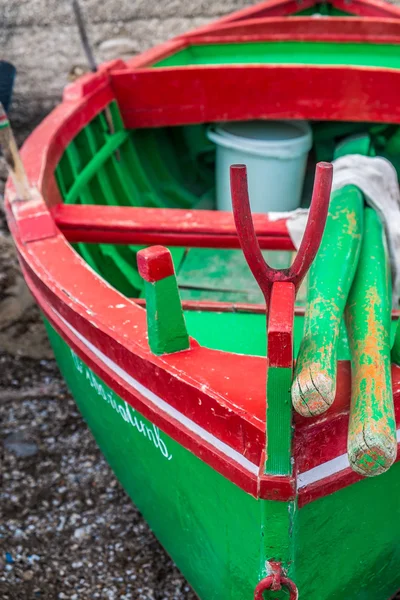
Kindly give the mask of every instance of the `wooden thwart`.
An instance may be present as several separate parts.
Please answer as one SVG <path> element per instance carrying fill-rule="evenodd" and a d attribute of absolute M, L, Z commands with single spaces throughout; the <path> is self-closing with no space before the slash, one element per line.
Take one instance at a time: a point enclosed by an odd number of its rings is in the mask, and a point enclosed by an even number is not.
<path fill-rule="evenodd" d="M 236 249 L 240 247 L 232 212 L 200 210 L 140 208 L 123 206 L 79 205 L 57 204 L 52 211 L 55 222 L 69 242 L 107 243 L 114 244 L 164 244 L 171 246 L 207 247 Z M 290 238 L 285 219 L 270 220 L 267 215 L 257 214 L 254 218 L 254 224 L 261 249 L 295 250 L 295 248 Z"/>

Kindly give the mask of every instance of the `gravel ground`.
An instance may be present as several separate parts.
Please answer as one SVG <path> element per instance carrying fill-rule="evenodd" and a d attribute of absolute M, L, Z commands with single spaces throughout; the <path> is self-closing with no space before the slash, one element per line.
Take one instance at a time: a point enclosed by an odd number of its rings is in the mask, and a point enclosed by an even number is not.
<path fill-rule="evenodd" d="M 26 289 L 18 269 L 15 253 L 6 231 L 4 216 L 0 215 L 0 600 L 7 600 L 107 600 L 195 600 L 196 597 L 171 560 L 163 550 L 134 506 L 121 488 L 99 451 L 62 380 L 45 335 L 39 312 Z"/>

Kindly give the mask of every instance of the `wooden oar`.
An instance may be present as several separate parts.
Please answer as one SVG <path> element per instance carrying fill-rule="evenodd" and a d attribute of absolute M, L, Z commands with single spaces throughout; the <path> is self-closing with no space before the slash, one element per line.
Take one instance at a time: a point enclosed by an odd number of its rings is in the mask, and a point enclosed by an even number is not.
<path fill-rule="evenodd" d="M 339 338 L 340 325 L 357 264 L 361 243 L 363 224 L 363 196 L 356 186 L 347 186 L 331 194 L 330 207 L 321 246 L 310 270 L 303 338 L 296 362 L 292 387 L 292 403 L 297 412 L 307 417 L 323 413 L 330 407 L 335 399 L 337 367 L 337 350 Z"/>
<path fill-rule="evenodd" d="M 29 184 L 23 164 L 19 154 L 16 142 L 7 116 L 3 106 L 0 101 L 0 144 L 7 167 L 14 184 L 17 200 L 30 200 L 30 195 Z"/>
<path fill-rule="evenodd" d="M 391 288 L 390 277 L 384 242 L 382 225 L 374 210 L 366 207 L 364 221 L 364 233 L 358 266 L 345 311 L 345 315 L 351 352 L 352 374 L 352 386 L 348 438 L 348 455 L 352 469 L 363 476 L 373 476 L 385 472 L 395 460 L 397 448 L 396 433 L 391 379 L 390 356 Z"/>

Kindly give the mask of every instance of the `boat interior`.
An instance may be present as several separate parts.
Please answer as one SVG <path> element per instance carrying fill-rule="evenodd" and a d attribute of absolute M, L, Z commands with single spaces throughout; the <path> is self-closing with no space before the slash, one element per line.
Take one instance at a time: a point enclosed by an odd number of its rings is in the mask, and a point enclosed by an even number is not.
<path fill-rule="evenodd" d="M 207 124 L 179 127 L 139 129 L 135 131 L 124 131 L 115 103 L 112 107 L 114 123 L 119 123 L 125 138 L 116 151 L 109 151 L 110 136 L 105 115 L 101 113 L 69 143 L 56 170 L 57 181 L 65 203 L 205 210 L 215 210 L 215 146 L 206 136 Z M 172 254 L 188 331 L 202 345 L 215 349 L 245 354 L 266 355 L 265 321 L 263 310 L 263 297 L 240 249 L 189 247 L 170 246 Z M 309 157 L 303 192 L 302 206 L 307 206 L 310 200 L 316 163 L 321 160 L 333 160 L 335 146 L 345 137 L 369 132 L 371 143 L 371 153 L 386 157 L 400 170 L 400 129 L 396 125 L 332 122 L 316 122 L 312 124 L 314 142 Z M 78 242 L 73 244 L 76 250 L 93 269 L 119 291 L 128 297 L 140 301 L 144 299 L 144 283 L 137 270 L 136 254 L 144 245 Z M 295 353 L 302 338 L 303 310 L 306 302 L 307 284 L 306 279 L 299 291 L 296 301 L 297 311 L 295 322 Z M 263 254 L 269 264 L 276 268 L 287 268 L 293 260 L 296 252 L 281 250 L 264 250 Z M 339 349 L 339 359 L 349 359 L 345 327 Z M 99 154 L 105 150 L 108 158 L 99 160 Z"/>
<path fill-rule="evenodd" d="M 119 105 L 114 100 L 109 106 L 112 122 L 112 131 L 105 111 L 100 112 L 67 146 L 56 168 L 56 179 L 64 204 L 215 211 L 216 148 L 207 136 L 207 130 L 212 124 L 208 122 L 164 127 L 125 128 Z M 177 246 L 175 242 L 170 247 L 172 255 L 189 334 L 205 347 L 238 353 L 265 356 L 266 344 L 263 296 L 239 248 Z M 369 66 L 399 68 L 400 60 L 396 45 L 360 42 L 294 41 L 278 40 L 213 43 L 192 43 L 151 65 L 156 69 L 161 67 L 178 68 L 189 65 L 248 64 L 317 64 Z M 307 207 L 310 202 L 316 162 L 333 160 L 336 146 L 344 139 L 361 134 L 368 134 L 369 144 L 366 154 L 387 157 L 400 172 L 400 129 L 396 124 L 316 120 L 311 122 L 313 144 L 308 160 L 302 195 L 302 206 Z M 136 254 L 145 244 L 70 241 L 79 254 L 97 273 L 124 295 L 144 305 L 144 283 L 138 272 Z M 277 268 L 287 268 L 293 260 L 295 251 L 278 248 L 264 250 L 264 256 L 270 265 Z M 301 341 L 307 286 L 306 280 L 297 294 L 295 328 L 295 353 Z M 297 12 L 296 16 L 349 16 L 346 12 L 324 2 Z M 343 327 L 338 359 L 349 359 L 345 328 Z"/>

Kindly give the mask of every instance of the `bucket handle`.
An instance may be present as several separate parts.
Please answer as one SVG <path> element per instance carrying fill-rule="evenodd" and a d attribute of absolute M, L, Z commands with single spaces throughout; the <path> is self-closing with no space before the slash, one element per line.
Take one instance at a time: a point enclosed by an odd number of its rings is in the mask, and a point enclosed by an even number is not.
<path fill-rule="evenodd" d="M 246 166 L 239 164 L 231 165 L 230 174 L 231 191 L 234 219 L 241 247 L 246 260 L 264 296 L 268 312 L 273 282 L 293 282 L 296 292 L 313 261 L 320 245 L 328 213 L 333 171 L 332 163 L 321 162 L 317 164 L 311 204 L 307 223 L 301 244 L 294 261 L 288 269 L 274 269 L 267 264 L 262 254 L 254 228 L 249 198 Z"/>

